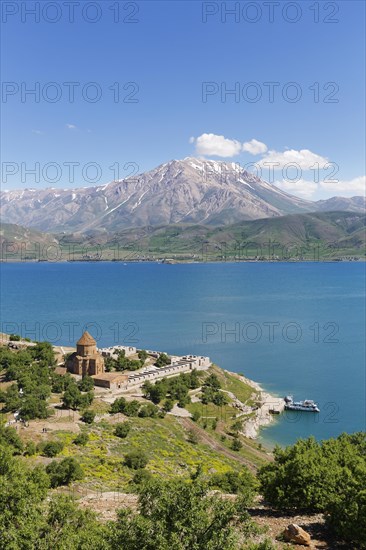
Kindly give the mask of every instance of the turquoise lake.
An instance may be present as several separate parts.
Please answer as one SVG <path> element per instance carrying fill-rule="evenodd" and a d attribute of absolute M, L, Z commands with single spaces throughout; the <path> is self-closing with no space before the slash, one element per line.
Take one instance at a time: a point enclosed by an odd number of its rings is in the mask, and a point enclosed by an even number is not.
<path fill-rule="evenodd" d="M 352 432 L 365 429 L 365 263 L 232 263 L 167 265 L 154 263 L 82 263 L 67 263 L 1 264 L 1 331 L 17 332 L 38 340 L 48 340 L 58 345 L 74 345 L 85 327 L 97 338 L 99 346 L 118 343 L 179 354 L 193 353 L 207 355 L 222 368 L 242 373 L 276 395 L 292 394 L 296 399 L 314 399 L 320 406 L 321 414 L 301 413 L 287 413 L 261 433 L 265 443 L 288 444 L 312 434 L 319 439 L 336 436 L 343 431 Z"/>

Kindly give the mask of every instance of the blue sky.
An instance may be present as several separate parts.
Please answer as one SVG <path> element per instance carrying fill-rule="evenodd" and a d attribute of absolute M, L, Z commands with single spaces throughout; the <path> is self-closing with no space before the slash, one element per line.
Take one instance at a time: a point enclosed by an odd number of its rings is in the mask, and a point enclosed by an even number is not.
<path fill-rule="evenodd" d="M 267 2 L 192 2 L 155 2 L 82 1 L 74 5 L 74 22 L 70 22 L 70 11 L 65 2 L 40 2 L 39 20 L 24 12 L 37 2 L 2 2 L 2 119 L 2 160 L 6 165 L 2 180 L 2 189 L 26 187 L 80 187 L 113 180 L 118 165 L 120 179 L 130 172 L 127 162 L 143 171 L 174 158 L 201 156 L 246 164 L 259 163 L 264 180 L 270 179 L 289 192 L 313 199 L 337 195 L 352 196 L 362 194 L 365 173 L 364 100 L 365 3 L 361 1 L 333 2 L 275 2 L 272 23 Z M 74 82 L 75 100 L 71 102 L 66 82 Z M 38 86 L 39 97 L 21 93 Z M 283 169 L 289 161 L 298 163 L 299 169 Z M 318 183 L 315 170 L 308 170 L 317 161 L 320 167 Z M 269 96 L 269 82 L 275 82 L 273 101 Z M 38 162 L 37 176 L 26 173 Z M 69 162 L 75 163 L 73 182 L 70 177 Z M 233 16 L 224 12 L 236 6 L 239 11 Z M 268 162 L 277 162 L 270 176 Z M 114 102 L 117 87 L 120 91 L 119 102 Z M 95 93 L 102 93 L 99 100 L 92 102 Z M 46 13 L 41 11 L 46 4 L 52 4 Z M 95 170 L 89 163 L 96 163 L 101 169 Z M 57 92 L 60 100 L 51 102 Z M 236 94 L 224 94 L 236 88 Z M 58 170 L 48 163 L 58 163 Z"/>

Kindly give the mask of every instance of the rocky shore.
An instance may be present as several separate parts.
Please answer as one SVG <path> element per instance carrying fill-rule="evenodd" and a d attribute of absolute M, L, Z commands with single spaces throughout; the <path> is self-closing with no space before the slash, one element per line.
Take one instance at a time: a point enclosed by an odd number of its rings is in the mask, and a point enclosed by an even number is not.
<path fill-rule="evenodd" d="M 284 411 L 284 398 L 276 397 L 264 391 L 262 387 L 257 383 L 237 373 L 230 372 L 230 374 L 243 381 L 244 383 L 253 388 L 258 405 L 258 408 L 254 409 L 242 403 L 240 407 L 244 414 L 254 413 L 253 416 L 246 420 L 240 433 L 244 436 L 255 440 L 259 435 L 260 428 L 269 425 L 277 415 L 272 414 L 270 411 L 275 411 L 281 413 Z"/>

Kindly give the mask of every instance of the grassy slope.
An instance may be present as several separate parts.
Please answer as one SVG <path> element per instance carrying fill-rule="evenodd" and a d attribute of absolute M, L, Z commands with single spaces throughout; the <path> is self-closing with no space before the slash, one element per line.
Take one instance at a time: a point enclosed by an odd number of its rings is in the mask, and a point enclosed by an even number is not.
<path fill-rule="evenodd" d="M 131 482 L 135 472 L 124 465 L 124 457 L 129 451 L 143 450 L 150 459 L 146 469 L 154 474 L 168 478 L 178 475 L 187 476 L 201 466 L 204 474 L 221 473 L 232 470 L 239 471 L 246 462 L 255 469 L 269 459 L 265 452 L 260 452 L 256 443 L 243 439 L 244 447 L 238 452 L 232 452 L 231 447 L 232 436 L 226 436 L 226 440 L 222 442 L 222 434 L 229 428 L 238 412 L 231 404 L 221 408 L 211 405 L 204 409 L 205 416 L 213 417 L 204 429 L 204 417 L 196 424 L 168 415 L 163 418 L 127 418 L 122 415 L 109 415 L 108 405 L 100 399 L 95 399 L 91 408 L 98 412 L 95 424 L 87 425 L 80 421 L 80 415 L 76 412 L 65 413 L 61 416 L 56 415 L 44 421 L 30 421 L 30 428 L 21 428 L 18 433 L 24 441 L 61 440 L 64 444 L 64 448 L 57 459 L 69 456 L 75 457 L 80 463 L 85 473 L 85 478 L 76 484 L 81 489 L 108 491 L 119 490 L 123 492 L 134 492 L 136 486 Z M 212 371 L 219 377 L 222 387 L 233 393 L 242 401 L 249 399 L 254 390 L 242 381 L 214 366 L 207 372 L 201 373 L 202 381 Z M 131 430 L 125 440 L 114 436 L 115 423 L 126 421 L 131 422 Z M 72 443 L 80 429 L 87 432 L 90 440 L 84 447 Z M 37 455 L 23 459 L 32 463 L 47 463 L 51 460 Z M 189 432 L 197 426 L 200 432 L 197 444 L 190 441 Z M 50 403 L 60 402 L 60 394 L 51 394 Z M 193 403 L 186 408 L 193 411 L 202 407 L 201 403 Z M 216 417 L 220 418 L 216 429 L 212 429 L 212 421 Z M 42 426 L 47 424 L 47 434 L 42 433 Z M 231 452 L 225 454 L 225 449 Z"/>
<path fill-rule="evenodd" d="M 365 257 L 365 215 L 361 213 L 345 212 L 326 212 L 320 213 L 295 214 L 281 217 L 248 221 L 220 227 L 196 225 L 178 225 L 128 229 L 112 234 L 93 233 L 87 236 L 75 234 L 58 236 L 63 259 L 81 259 L 87 248 L 88 259 L 102 259 L 135 259 L 173 257 L 180 259 L 193 259 L 205 261 L 225 259 L 244 259 L 258 256 L 269 259 L 276 255 L 283 259 L 287 257 L 297 259 L 303 256 L 308 260 L 328 259 L 345 256 L 356 256 Z M 26 242 L 50 242 L 54 237 L 7 224 L 3 224 L 1 238 L 10 241 L 20 238 Z M 272 248 L 267 244 L 272 242 Z"/>

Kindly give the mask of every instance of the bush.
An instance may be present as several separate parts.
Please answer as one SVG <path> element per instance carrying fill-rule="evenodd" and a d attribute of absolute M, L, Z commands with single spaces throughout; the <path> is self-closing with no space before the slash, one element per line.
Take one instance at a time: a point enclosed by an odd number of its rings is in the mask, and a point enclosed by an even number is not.
<path fill-rule="evenodd" d="M 140 470 L 137 470 L 132 479 L 133 483 L 138 484 L 136 485 L 141 485 L 147 482 L 152 478 L 152 474 L 147 470 L 143 469 L 138 469 Z"/>
<path fill-rule="evenodd" d="M 73 481 L 82 479 L 84 475 L 81 467 L 77 461 L 73 457 L 69 457 L 59 461 L 53 461 L 46 466 L 46 471 L 50 478 L 51 487 L 57 487 L 63 485 L 69 485 Z"/>
<path fill-rule="evenodd" d="M 121 397 L 119 398 L 118 398 L 111 404 L 110 411 L 111 414 L 123 413 L 125 409 L 125 407 L 127 403 L 126 399 L 122 397 Z"/>
<path fill-rule="evenodd" d="M 193 444 L 197 444 L 199 440 L 197 435 L 195 431 L 194 430 L 190 430 L 188 434 L 188 441 Z"/>
<path fill-rule="evenodd" d="M 235 437 L 232 442 L 232 449 L 237 452 L 240 451 L 243 446 L 242 443 L 239 438 Z"/>
<path fill-rule="evenodd" d="M 174 405 L 174 401 L 172 399 L 168 398 L 169 399 L 166 399 L 163 405 L 163 409 L 165 412 L 169 412 L 173 409 Z"/>
<path fill-rule="evenodd" d="M 94 421 L 96 414 L 94 411 L 90 410 L 85 410 L 81 418 L 82 421 L 88 424 L 92 424 Z"/>
<path fill-rule="evenodd" d="M 151 417 L 156 417 L 159 411 L 159 408 L 155 405 L 151 403 L 142 406 L 139 411 L 138 414 L 139 417 L 144 417 L 142 418 Z"/>
<path fill-rule="evenodd" d="M 214 474 L 210 481 L 210 486 L 220 489 L 226 493 L 237 494 L 241 494 L 246 496 L 248 502 L 253 500 L 256 490 L 258 484 L 254 476 L 250 473 L 248 469 L 244 468 L 241 472 L 230 471 L 223 474 Z"/>
<path fill-rule="evenodd" d="M 54 457 L 62 451 L 64 446 L 61 442 L 57 441 L 51 441 L 47 442 L 43 442 L 38 445 L 38 450 L 40 454 L 44 456 L 53 458 Z"/>
<path fill-rule="evenodd" d="M 194 411 L 193 416 L 192 414 L 192 419 L 194 422 L 198 422 L 199 418 L 200 420 L 201 415 L 198 411 Z"/>
<path fill-rule="evenodd" d="M 73 443 L 77 445 L 85 446 L 89 440 L 89 437 L 87 433 L 85 432 L 81 432 L 73 441 Z"/>
<path fill-rule="evenodd" d="M 81 392 L 86 392 L 90 391 L 94 389 L 94 380 L 91 376 L 85 375 L 79 383 L 78 386 Z"/>
<path fill-rule="evenodd" d="M 21 336 L 16 334 L 11 334 L 9 337 L 9 341 L 19 341 L 21 340 Z"/>
<path fill-rule="evenodd" d="M 23 452 L 24 446 L 22 441 L 17 432 L 15 428 L 11 427 L 5 427 L 4 424 L 0 424 L 0 444 L 4 445 L 8 445 L 10 447 L 13 454 L 19 454 Z"/>
<path fill-rule="evenodd" d="M 148 356 L 148 352 L 147 354 L 146 350 L 139 350 L 138 352 L 138 356 L 141 361 L 145 362 Z"/>
<path fill-rule="evenodd" d="M 26 444 L 26 445 L 24 453 L 27 456 L 33 456 L 35 455 L 37 451 L 37 447 L 35 443 L 32 441 L 31 441 Z"/>
<path fill-rule="evenodd" d="M 114 435 L 120 438 L 126 438 L 129 432 L 130 432 L 131 426 L 129 422 L 122 422 L 124 423 L 120 423 L 116 424 L 115 428 Z"/>
<path fill-rule="evenodd" d="M 132 469 L 137 470 L 144 468 L 145 468 L 148 462 L 148 458 L 143 451 L 136 450 L 138 451 L 133 451 L 129 453 L 125 456 L 125 465 Z"/>
<path fill-rule="evenodd" d="M 330 526 L 336 535 L 346 541 L 352 543 L 352 547 L 366 548 L 366 433 L 361 432 L 354 434 L 342 434 L 336 439 L 318 442 L 312 437 L 305 440 L 300 440 L 294 445 L 283 449 L 276 447 L 274 451 L 274 462 L 263 466 L 259 472 L 261 492 L 268 501 L 276 507 L 325 512 Z"/>
<path fill-rule="evenodd" d="M 136 417 L 138 414 L 140 407 L 140 403 L 136 400 L 132 400 L 134 401 L 127 402 L 123 411 L 126 416 L 132 417 Z"/>

